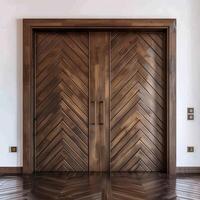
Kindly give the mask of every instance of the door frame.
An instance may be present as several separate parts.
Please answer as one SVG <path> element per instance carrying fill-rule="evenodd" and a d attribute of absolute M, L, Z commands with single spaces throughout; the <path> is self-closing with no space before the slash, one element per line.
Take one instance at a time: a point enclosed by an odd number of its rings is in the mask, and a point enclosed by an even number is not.
<path fill-rule="evenodd" d="M 27 173 L 29 174 L 34 172 L 34 155 L 33 151 L 34 147 L 33 133 L 34 129 L 34 63 L 34 31 L 38 30 L 61 29 L 69 29 L 73 30 L 80 29 L 93 29 L 97 30 L 101 29 L 110 30 L 114 29 L 157 30 L 165 31 L 167 35 L 167 50 L 166 54 L 167 74 L 167 150 L 167 172 L 170 176 L 176 174 L 176 19 L 23 19 L 23 173 Z"/>

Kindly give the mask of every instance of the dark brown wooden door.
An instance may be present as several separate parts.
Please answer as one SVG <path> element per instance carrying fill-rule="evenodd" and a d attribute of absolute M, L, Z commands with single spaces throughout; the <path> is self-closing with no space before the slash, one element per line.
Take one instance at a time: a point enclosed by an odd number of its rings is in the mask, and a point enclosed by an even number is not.
<path fill-rule="evenodd" d="M 110 165 L 110 160 L 109 129 L 110 119 L 108 114 L 110 109 L 109 105 L 109 100 L 110 52 L 109 46 L 110 38 L 109 32 L 72 32 L 61 31 L 57 32 L 36 32 L 36 38 L 35 51 L 36 59 L 35 82 L 35 154 L 35 171 L 109 171 Z"/>
<path fill-rule="evenodd" d="M 110 117 L 109 113 L 110 107 L 110 74 L 110 36 L 109 32 L 90 32 L 90 118 L 89 141 L 89 167 L 90 171 L 109 171 L 110 167 L 110 133 L 109 135 L 110 127 Z"/>
<path fill-rule="evenodd" d="M 36 118 L 35 129 L 35 171 L 88 171 L 88 133 L 89 107 L 88 103 L 89 99 L 89 42 L 89 34 L 82 32 L 37 32 L 36 37 L 36 61 L 35 84 L 35 94 L 36 98 L 35 103 L 35 114 Z"/>
<path fill-rule="evenodd" d="M 165 153 L 166 147 L 166 92 L 165 43 L 165 38 L 163 33 L 155 32 L 151 33 L 137 32 L 112 32 L 111 37 L 111 115 L 111 171 L 164 171 L 166 157 Z"/>
<path fill-rule="evenodd" d="M 36 33 L 35 54 L 35 171 L 42 171 L 160 171 L 164 171 L 166 166 L 166 104 L 165 35 L 161 32 L 136 32 L 130 31 L 118 32 L 93 31 L 89 32 L 75 31 L 77 32 L 63 31 L 52 32 L 45 31 Z"/>

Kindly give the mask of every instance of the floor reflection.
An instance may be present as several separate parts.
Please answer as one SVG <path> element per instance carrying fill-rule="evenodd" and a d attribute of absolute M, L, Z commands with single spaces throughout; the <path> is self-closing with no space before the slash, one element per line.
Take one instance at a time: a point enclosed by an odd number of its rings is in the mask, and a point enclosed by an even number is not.
<path fill-rule="evenodd" d="M 58 199 L 65 200 L 63 199 L 72 200 L 100 200 L 104 199 L 123 200 L 137 200 L 150 199 L 154 200 L 175 199 L 183 199 L 200 200 L 200 175 L 181 175 L 176 177 L 171 177 L 171 178 L 164 174 L 154 173 L 121 173 L 103 174 L 94 173 L 90 174 L 84 173 L 63 173 L 61 174 L 37 174 L 30 176 L 0 176 L 0 199 L 11 200 L 47 200 L 45 199 L 53 200 Z"/>

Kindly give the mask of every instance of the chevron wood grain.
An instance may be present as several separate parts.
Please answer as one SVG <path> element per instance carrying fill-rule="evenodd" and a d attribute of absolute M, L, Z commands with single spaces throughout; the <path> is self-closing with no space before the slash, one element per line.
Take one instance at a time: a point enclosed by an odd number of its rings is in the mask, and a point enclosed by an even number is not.
<path fill-rule="evenodd" d="M 45 199 L 54 200 L 107 200 L 181 200 L 200 200 L 200 177 L 198 174 L 194 175 L 188 175 L 184 174 L 174 177 L 170 177 L 164 174 L 158 173 L 119 173 L 105 174 L 97 173 L 93 174 L 79 173 L 63 173 L 59 174 L 40 174 L 28 176 L 0 176 L 0 199 L 5 200 L 47 200 Z"/>
<path fill-rule="evenodd" d="M 111 123 L 111 171 L 165 171 L 166 161 L 166 92 L 166 84 L 165 45 L 164 33 L 160 32 L 112 32 L 111 37 Z"/>
<path fill-rule="evenodd" d="M 89 91 L 88 87 L 89 77 L 89 60 L 88 33 L 82 32 L 61 32 L 38 32 L 36 35 L 36 50 L 35 95 L 36 93 L 35 106 L 36 109 L 35 114 L 36 123 L 35 121 L 35 171 L 88 171 L 88 101 Z"/>
<path fill-rule="evenodd" d="M 36 47 L 35 56 L 36 60 L 35 83 L 35 171 L 141 171 L 160 171 L 166 171 L 166 143 L 167 139 L 166 112 L 167 99 L 166 90 L 166 64 L 165 59 L 166 55 L 165 34 L 161 32 L 122 31 L 118 32 L 87 32 L 55 31 L 47 32 L 36 32 Z"/>

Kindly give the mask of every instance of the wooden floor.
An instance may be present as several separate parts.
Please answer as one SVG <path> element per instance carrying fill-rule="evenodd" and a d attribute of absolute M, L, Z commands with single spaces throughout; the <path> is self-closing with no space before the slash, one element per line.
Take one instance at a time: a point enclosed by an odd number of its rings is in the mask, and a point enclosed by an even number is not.
<path fill-rule="evenodd" d="M 184 199 L 200 200 L 200 175 L 179 175 L 175 178 L 169 178 L 164 174 L 152 173 L 134 174 L 120 173 L 122 174 L 117 173 L 109 175 L 105 174 L 83 174 L 77 173 L 75 174 L 70 173 L 66 174 L 41 174 L 29 176 L 10 176 L 0 175 L 0 200 L 47 200 L 53 199 L 70 200 L 99 200 L 103 199 L 122 200 L 141 200 L 145 199 L 158 200 Z"/>

